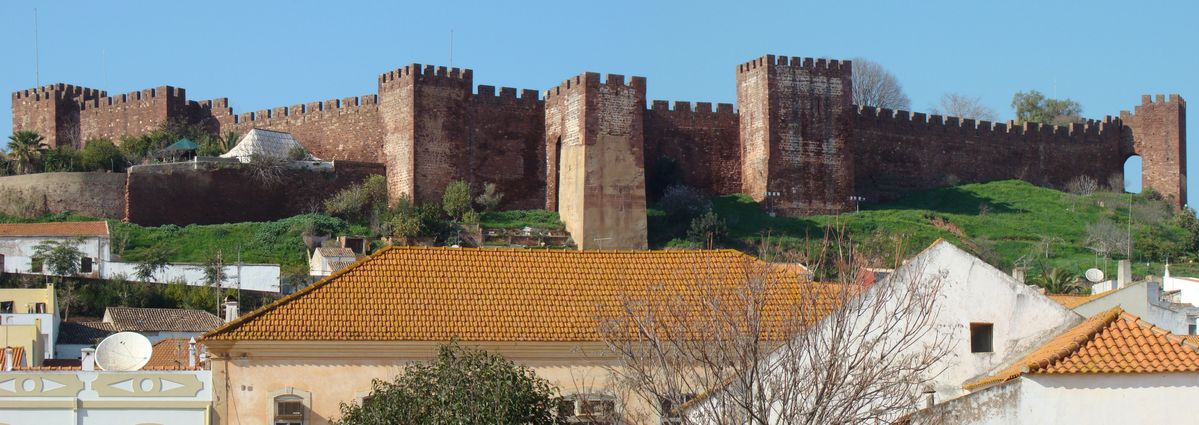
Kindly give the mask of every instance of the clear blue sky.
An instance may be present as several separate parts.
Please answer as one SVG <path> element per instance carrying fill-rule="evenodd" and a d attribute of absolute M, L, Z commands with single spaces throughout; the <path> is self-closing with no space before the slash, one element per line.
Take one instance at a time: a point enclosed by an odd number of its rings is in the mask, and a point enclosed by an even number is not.
<path fill-rule="evenodd" d="M 293 2 L 57 1 L 6 1 L 0 4 L 1 90 L 6 93 L 35 86 L 33 8 L 39 9 L 40 83 L 65 82 L 120 93 L 162 85 L 184 87 L 192 100 L 228 96 L 236 113 L 375 92 L 377 74 L 410 63 L 449 65 L 449 32 L 454 32 L 453 65 L 474 69 L 476 83 L 544 90 L 583 70 L 647 76 L 650 99 L 734 102 L 734 65 L 764 54 L 842 58 L 865 57 L 881 63 L 899 77 L 917 111 L 927 110 L 946 91 L 979 96 L 1005 120 L 1013 116 L 1009 104 L 1013 92 L 1034 89 L 1081 102 L 1087 117 L 1096 118 L 1138 105 L 1141 94 L 1174 93 L 1199 103 L 1199 2 L 1061 1 L 924 1 L 720 2 L 594 1 L 585 3 L 429 1 L 410 2 L 298 1 Z M 1199 196 L 1199 147 L 1190 145 L 1191 203 Z M 1187 114 L 1193 140 L 1199 140 L 1198 103 Z M 0 119 L 0 134 L 11 133 L 11 118 Z M 0 96 L 0 110 L 10 111 L 11 97 Z"/>

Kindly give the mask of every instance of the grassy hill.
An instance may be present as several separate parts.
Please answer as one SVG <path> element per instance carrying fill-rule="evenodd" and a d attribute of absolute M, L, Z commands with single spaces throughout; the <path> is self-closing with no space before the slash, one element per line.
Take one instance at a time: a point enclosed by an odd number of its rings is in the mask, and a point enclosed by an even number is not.
<path fill-rule="evenodd" d="M 829 226 L 841 227 L 856 241 L 868 248 L 887 245 L 886 241 L 905 240 L 909 256 L 939 238 L 944 238 L 975 253 L 989 262 L 1006 270 L 1022 263 L 1034 274 L 1043 268 L 1062 268 L 1079 275 L 1089 267 L 1099 267 L 1115 277 L 1116 259 L 1125 257 L 1124 253 L 1114 254 L 1107 264 L 1088 247 L 1088 227 L 1105 221 L 1109 231 L 1127 232 L 1131 201 L 1134 274 L 1161 274 L 1161 263 L 1169 257 L 1175 274 L 1199 274 L 1199 267 L 1191 263 L 1195 253 L 1185 247 L 1189 232 L 1178 224 L 1180 220 L 1167 204 L 1148 195 L 1104 192 L 1081 196 L 1011 180 L 949 187 L 913 193 L 896 202 L 863 206 L 858 213 L 791 218 L 771 217 L 746 195 L 732 195 L 712 199 L 713 210 L 726 220 L 729 233 L 724 245 L 750 250 L 765 235 L 782 245 L 800 246 L 819 239 Z M 672 237 L 660 211 L 651 212 L 651 239 L 656 246 L 686 245 L 686 241 Z"/>

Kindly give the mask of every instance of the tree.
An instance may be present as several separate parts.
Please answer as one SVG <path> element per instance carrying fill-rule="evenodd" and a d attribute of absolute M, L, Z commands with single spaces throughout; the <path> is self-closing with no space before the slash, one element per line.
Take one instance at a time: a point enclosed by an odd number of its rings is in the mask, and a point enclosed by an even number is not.
<path fill-rule="evenodd" d="M 498 191 L 496 183 L 485 183 L 483 192 L 479 196 L 475 198 L 475 202 L 479 204 L 484 210 L 484 212 L 490 212 L 496 210 L 500 204 L 504 196 L 504 194 Z"/>
<path fill-rule="evenodd" d="M 853 103 L 857 105 L 898 110 L 910 110 L 910 100 L 895 76 L 878 63 L 862 58 L 853 58 L 852 63 Z"/>
<path fill-rule="evenodd" d="M 847 243 L 837 241 L 818 248 L 808 265 L 837 277 L 833 283 L 798 282 L 780 277 L 776 266 L 747 259 L 744 265 L 699 265 L 687 272 L 686 291 L 658 286 L 639 294 L 625 294 L 619 305 L 599 312 L 600 334 L 619 361 L 609 369 L 619 388 L 646 400 L 657 400 L 658 413 L 678 423 L 749 424 L 822 424 L 887 423 L 917 407 L 919 395 L 940 372 L 934 368 L 949 351 L 943 334 L 933 331 L 942 274 L 925 272 L 915 259 L 901 266 L 891 278 L 875 283 L 859 272 L 870 262 L 852 256 Z M 766 244 L 758 253 L 765 258 L 788 258 Z M 671 411 L 697 394 L 704 394 L 685 412 Z M 732 278 L 720 272 L 733 266 Z"/>
<path fill-rule="evenodd" d="M 713 248 L 716 242 L 722 239 L 727 232 L 727 228 L 723 219 L 713 211 L 708 211 L 695 218 L 691 221 L 687 236 L 690 241 L 701 244 L 707 248 Z"/>
<path fill-rule="evenodd" d="M 207 286 L 212 289 L 214 296 L 214 300 L 215 314 L 220 315 L 219 308 L 221 302 L 220 298 L 221 290 L 227 278 L 225 270 L 225 263 L 223 259 L 223 251 L 217 250 L 213 256 L 203 265 L 204 281 Z"/>
<path fill-rule="evenodd" d="M 462 180 L 456 180 L 447 185 L 444 192 L 442 205 L 445 212 L 452 220 L 460 220 L 465 213 L 472 208 L 471 203 L 470 187 L 468 183 Z"/>
<path fill-rule="evenodd" d="M 930 110 L 931 114 L 951 116 L 982 121 L 996 121 L 997 117 L 996 113 L 982 102 L 981 98 L 951 92 L 943 94 L 937 105 Z"/>
<path fill-rule="evenodd" d="M 531 369 L 482 350 L 461 347 L 455 342 L 439 347 L 437 358 L 428 363 L 411 363 L 391 382 L 374 380 L 369 398 L 361 403 L 341 403 L 342 418 L 335 424 L 344 425 L 445 424 L 520 424 L 533 425 L 566 423 L 556 416 L 559 400 L 556 396 L 557 390 L 546 380 L 537 376 Z"/>
<path fill-rule="evenodd" d="M 1085 242 L 1087 248 L 1091 250 L 1103 258 L 1105 262 L 1114 254 L 1130 251 L 1130 240 L 1126 229 L 1107 219 L 1100 219 L 1099 221 L 1086 225 L 1087 236 Z"/>
<path fill-rule="evenodd" d="M 1076 294 L 1086 292 L 1089 288 L 1082 284 L 1077 275 L 1073 274 L 1066 270 L 1057 268 L 1042 270 L 1040 275 L 1034 276 L 1033 283 L 1042 288 L 1049 294 Z"/>
<path fill-rule="evenodd" d="M 77 247 L 84 242 L 81 238 L 61 241 L 53 240 L 44 240 L 34 247 L 33 257 L 41 261 L 43 270 L 47 270 L 52 274 L 58 276 L 62 293 L 62 314 L 64 321 L 69 317 L 70 307 L 78 301 L 75 296 L 74 283 L 64 278 L 76 276 L 80 271 L 82 258 L 85 254 Z"/>
<path fill-rule="evenodd" d="M 1048 124 L 1059 126 L 1083 122 L 1081 117 L 1082 109 L 1081 104 L 1069 99 L 1057 99 L 1047 98 L 1038 91 L 1034 90 L 1027 92 L 1017 92 L 1013 97 L 1011 105 L 1015 111 L 1017 124 L 1027 122 Z"/>
<path fill-rule="evenodd" d="M 363 220 L 376 221 L 387 207 L 388 196 L 386 178 L 380 175 L 372 174 L 358 184 L 352 185 L 341 190 L 325 201 L 323 206 L 326 213 L 350 220 Z"/>
<path fill-rule="evenodd" d="M 169 246 L 161 244 L 156 244 L 149 250 L 143 254 L 136 264 L 135 271 L 135 275 L 137 279 L 143 282 L 152 282 L 156 274 L 166 269 L 169 264 L 169 261 L 172 251 Z"/>
<path fill-rule="evenodd" d="M 9 158 L 14 161 L 16 174 L 26 174 L 30 172 L 34 169 L 34 165 L 43 150 L 48 148 L 44 143 L 44 138 L 36 132 L 30 131 L 17 131 L 10 136 L 8 144 L 9 154 Z"/>
<path fill-rule="evenodd" d="M 110 139 L 94 139 L 88 141 L 81 153 L 81 164 L 84 170 L 106 170 L 116 172 L 124 171 L 126 167 L 126 160 L 121 150 Z"/>

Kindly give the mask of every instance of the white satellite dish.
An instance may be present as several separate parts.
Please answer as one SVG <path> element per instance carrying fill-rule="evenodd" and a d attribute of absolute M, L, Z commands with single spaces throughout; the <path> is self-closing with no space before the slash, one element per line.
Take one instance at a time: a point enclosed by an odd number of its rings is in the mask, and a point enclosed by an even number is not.
<path fill-rule="evenodd" d="M 104 371 L 137 371 L 146 365 L 150 359 L 152 351 L 152 345 L 148 339 L 142 335 L 134 332 L 119 332 L 108 337 L 101 341 L 96 350 L 95 355 L 96 362 Z"/>
<path fill-rule="evenodd" d="M 1098 283 L 1104 280 L 1105 276 L 1102 270 L 1096 268 L 1092 268 L 1087 270 L 1084 274 L 1087 280 L 1093 283 Z"/>

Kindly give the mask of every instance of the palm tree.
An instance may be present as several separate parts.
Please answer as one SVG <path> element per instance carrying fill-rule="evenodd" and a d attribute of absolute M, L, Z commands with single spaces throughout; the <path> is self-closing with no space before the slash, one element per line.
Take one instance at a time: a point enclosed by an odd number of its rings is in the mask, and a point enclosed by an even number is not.
<path fill-rule="evenodd" d="M 1034 283 L 1045 289 L 1046 292 L 1052 294 L 1075 294 L 1084 292 L 1086 288 L 1080 281 L 1077 275 L 1072 274 L 1066 270 L 1057 268 L 1042 270 L 1042 274 L 1033 278 Z"/>
<path fill-rule="evenodd" d="M 16 174 L 26 174 L 32 166 L 34 161 L 40 154 L 41 150 L 48 148 L 43 142 L 44 138 L 36 132 L 24 130 L 15 132 L 10 136 L 8 145 L 10 158 L 15 162 Z"/>

